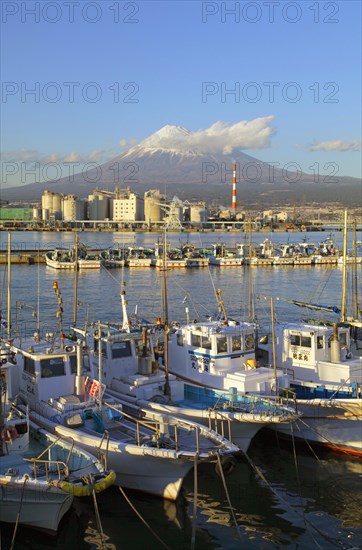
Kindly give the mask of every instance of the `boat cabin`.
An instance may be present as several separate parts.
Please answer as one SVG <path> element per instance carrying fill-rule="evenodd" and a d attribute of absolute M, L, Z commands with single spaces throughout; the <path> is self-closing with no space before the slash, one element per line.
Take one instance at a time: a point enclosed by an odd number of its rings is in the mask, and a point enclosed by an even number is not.
<path fill-rule="evenodd" d="M 248 359 L 255 359 L 254 332 L 254 328 L 252 324 L 241 324 L 235 321 L 229 321 L 224 324 L 216 322 L 187 324 L 176 330 L 175 334 L 170 334 L 169 339 L 169 355 L 173 362 L 172 367 L 175 368 L 175 364 L 186 365 L 200 372 L 217 372 L 221 369 L 226 368 L 230 365 L 230 360 L 241 358 L 246 361 Z"/>
<path fill-rule="evenodd" d="M 343 383 L 349 378 L 354 368 L 361 370 L 361 360 L 351 358 L 350 350 L 350 333 L 348 327 L 338 327 L 338 338 L 337 355 L 333 355 L 332 344 L 334 337 L 332 327 L 309 324 L 290 323 L 286 325 L 278 325 L 275 329 L 276 359 L 278 367 L 290 369 L 293 373 L 293 378 L 316 382 L 323 380 L 332 382 Z M 272 339 L 269 333 L 261 337 L 258 344 L 258 359 L 269 364 L 272 360 Z"/>
<path fill-rule="evenodd" d="M 20 376 L 20 393 L 29 404 L 33 406 L 43 401 L 47 401 L 51 398 L 56 398 L 60 396 L 73 394 L 75 390 L 75 381 L 77 370 L 77 356 L 76 351 L 77 343 L 66 342 L 63 349 L 54 345 L 54 350 L 50 339 L 37 341 L 32 338 L 22 342 L 22 348 L 13 345 L 12 349 L 15 353 Z M 82 369 L 85 376 L 90 374 L 90 366 L 87 354 L 83 354 L 82 361 Z"/>

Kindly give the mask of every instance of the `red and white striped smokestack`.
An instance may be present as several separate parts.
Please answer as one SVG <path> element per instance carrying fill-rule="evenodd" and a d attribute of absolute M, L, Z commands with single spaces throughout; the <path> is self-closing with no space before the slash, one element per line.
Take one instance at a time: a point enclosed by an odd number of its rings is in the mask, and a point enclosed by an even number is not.
<path fill-rule="evenodd" d="M 234 163 L 233 168 L 233 178 L 232 197 L 232 209 L 235 215 L 236 211 L 236 163 Z"/>

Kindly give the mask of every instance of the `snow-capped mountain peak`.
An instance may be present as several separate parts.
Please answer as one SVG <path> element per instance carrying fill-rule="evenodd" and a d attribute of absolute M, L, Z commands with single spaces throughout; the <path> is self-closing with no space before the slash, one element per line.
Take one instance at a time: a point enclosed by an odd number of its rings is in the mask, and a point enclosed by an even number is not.
<path fill-rule="evenodd" d="M 181 126 L 171 125 L 164 125 L 162 128 L 127 151 L 126 155 L 137 153 L 138 155 L 149 154 L 153 154 L 156 152 L 166 152 L 176 154 L 189 155 L 193 155 L 197 154 L 197 151 L 191 151 L 187 145 L 188 139 L 192 133 L 189 130 Z"/>

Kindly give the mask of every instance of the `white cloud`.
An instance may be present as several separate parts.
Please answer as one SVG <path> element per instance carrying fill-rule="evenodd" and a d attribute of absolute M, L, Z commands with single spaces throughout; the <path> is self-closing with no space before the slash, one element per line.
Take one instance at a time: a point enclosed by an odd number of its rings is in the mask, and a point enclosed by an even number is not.
<path fill-rule="evenodd" d="M 353 152 L 360 151 L 361 146 L 361 142 L 358 140 L 347 141 L 337 140 L 332 141 L 325 141 L 315 144 L 309 150 L 313 152 L 318 151 L 331 151 L 344 152 L 351 151 Z"/>
<path fill-rule="evenodd" d="M 137 144 L 138 141 L 136 139 L 132 138 L 130 139 L 122 139 L 119 141 L 119 145 L 123 148 L 128 148 L 133 146 Z"/>
<path fill-rule="evenodd" d="M 230 154 L 235 150 L 246 149 L 262 149 L 270 146 L 270 139 L 273 133 L 271 125 L 275 116 L 259 117 L 249 121 L 242 120 L 234 124 L 229 124 L 219 121 L 215 123 L 208 128 L 191 132 L 182 127 L 174 126 L 166 126 L 139 144 L 139 147 L 144 147 L 155 148 L 178 151 L 179 152 L 192 150 L 201 153 L 208 153 L 213 154 L 217 153 Z"/>
<path fill-rule="evenodd" d="M 36 150 L 30 149 L 19 149 L 11 151 L 5 151 L 1 153 L 1 162 L 25 162 L 31 164 L 38 163 L 42 165 L 50 163 L 56 163 L 60 164 L 67 163 L 73 163 L 86 164 L 91 162 L 101 164 L 114 157 L 120 151 L 115 148 L 110 148 L 108 149 L 100 149 L 84 154 L 73 151 L 63 154 L 54 153 L 44 154 Z"/>

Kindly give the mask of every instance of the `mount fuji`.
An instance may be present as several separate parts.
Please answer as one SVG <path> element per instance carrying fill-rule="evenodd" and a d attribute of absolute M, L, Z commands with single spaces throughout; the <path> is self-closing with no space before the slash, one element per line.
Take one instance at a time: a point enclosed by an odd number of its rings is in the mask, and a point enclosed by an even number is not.
<path fill-rule="evenodd" d="M 169 195 L 177 194 L 181 198 L 209 200 L 226 198 L 227 204 L 231 199 L 231 190 L 233 163 L 237 163 L 237 184 L 244 201 L 251 199 L 255 201 L 263 197 L 270 203 L 272 193 L 276 200 L 300 197 L 308 193 L 308 198 L 326 200 L 326 191 L 330 196 L 333 187 L 333 200 L 338 200 L 337 192 L 343 184 L 344 191 L 340 195 L 345 196 L 346 187 L 354 189 L 361 184 L 356 178 L 342 177 L 337 178 L 329 177 L 327 181 L 323 181 L 323 176 L 319 177 L 320 184 L 316 183 L 311 175 L 282 170 L 282 166 L 276 162 L 272 165 L 259 160 L 223 143 L 216 123 L 213 130 L 206 137 L 204 132 L 192 132 L 181 126 L 166 125 L 152 135 L 105 163 L 84 173 L 75 174 L 71 181 L 69 177 L 64 177 L 56 181 L 36 183 L 2 190 L 3 198 L 14 200 L 38 199 L 45 189 L 66 194 L 74 193 L 81 198 L 85 198 L 96 188 L 110 190 L 129 187 L 140 194 L 151 188 L 158 188 Z"/>

